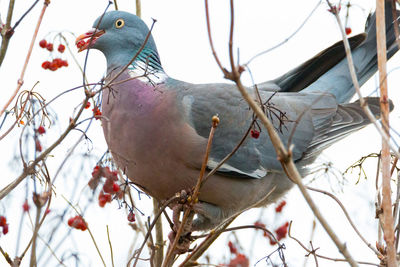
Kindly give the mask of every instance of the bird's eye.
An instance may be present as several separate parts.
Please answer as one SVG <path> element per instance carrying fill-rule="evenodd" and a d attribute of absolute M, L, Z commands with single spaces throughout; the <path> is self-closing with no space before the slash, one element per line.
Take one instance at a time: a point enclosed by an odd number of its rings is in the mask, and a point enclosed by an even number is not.
<path fill-rule="evenodd" d="M 116 28 L 122 28 L 123 27 L 125 23 L 123 19 L 119 18 L 121 19 L 117 19 L 115 23 Z"/>

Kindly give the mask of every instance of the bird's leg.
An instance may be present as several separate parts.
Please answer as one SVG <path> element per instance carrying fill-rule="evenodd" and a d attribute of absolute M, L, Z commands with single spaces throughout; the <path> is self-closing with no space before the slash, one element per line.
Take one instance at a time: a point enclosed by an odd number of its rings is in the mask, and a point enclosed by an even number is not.
<path fill-rule="evenodd" d="M 172 220 L 174 224 L 173 229 L 168 235 L 171 245 L 176 237 L 176 234 L 181 225 L 180 219 L 180 215 L 181 211 L 185 211 L 186 209 L 190 208 L 187 202 L 188 195 L 186 191 L 182 190 L 181 193 L 181 198 L 179 202 L 175 204 L 172 208 L 173 211 Z M 191 219 L 189 223 L 185 222 L 184 228 L 180 237 L 179 238 L 176 248 L 176 253 L 181 254 L 185 253 L 189 251 L 189 247 L 192 240 L 191 237 Z"/>

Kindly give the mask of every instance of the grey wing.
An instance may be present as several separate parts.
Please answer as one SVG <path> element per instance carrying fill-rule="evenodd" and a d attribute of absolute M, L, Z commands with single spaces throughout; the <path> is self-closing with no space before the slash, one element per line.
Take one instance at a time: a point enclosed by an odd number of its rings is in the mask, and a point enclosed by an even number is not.
<path fill-rule="evenodd" d="M 241 97 L 235 86 L 226 84 L 206 84 L 202 85 L 191 85 L 186 89 L 182 90 L 182 102 L 190 123 L 199 135 L 208 138 L 212 116 L 218 114 L 220 121 L 215 133 L 208 163 L 210 169 L 214 167 L 227 155 L 232 152 L 248 130 L 254 118 L 253 113 L 246 102 Z M 329 126 L 336 113 L 337 105 L 335 99 L 332 95 L 291 93 L 279 94 L 261 91 L 263 101 L 268 101 L 267 115 L 272 121 L 285 145 L 290 137 L 294 147 L 293 156 L 295 161 L 301 159 L 317 132 L 324 128 Z M 236 177 L 244 177 L 259 178 L 264 177 L 267 173 L 282 169 L 272 144 L 266 131 L 259 122 L 256 122 L 261 132 L 258 139 L 248 136 L 234 155 L 218 170 L 220 174 Z"/>

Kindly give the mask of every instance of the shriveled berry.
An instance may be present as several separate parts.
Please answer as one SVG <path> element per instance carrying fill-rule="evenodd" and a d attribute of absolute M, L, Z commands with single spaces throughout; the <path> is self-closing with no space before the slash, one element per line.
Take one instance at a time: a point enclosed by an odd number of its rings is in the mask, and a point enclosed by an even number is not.
<path fill-rule="evenodd" d="M 43 126 L 39 126 L 39 129 L 38 127 L 37 131 L 39 134 L 44 134 L 46 132 L 44 127 Z"/>
<path fill-rule="evenodd" d="M 65 46 L 63 44 L 59 44 L 58 49 L 59 52 L 62 53 L 65 51 Z"/>
<path fill-rule="evenodd" d="M 44 39 L 43 39 L 39 42 L 39 46 L 42 48 L 46 48 L 47 46 L 47 41 Z"/>
<path fill-rule="evenodd" d="M 46 48 L 47 50 L 51 52 L 52 50 L 53 52 L 53 44 L 51 43 L 47 43 Z"/>
<path fill-rule="evenodd" d="M 44 61 L 42 64 L 42 68 L 45 69 L 49 69 L 49 68 L 51 64 L 52 63 L 48 61 Z"/>

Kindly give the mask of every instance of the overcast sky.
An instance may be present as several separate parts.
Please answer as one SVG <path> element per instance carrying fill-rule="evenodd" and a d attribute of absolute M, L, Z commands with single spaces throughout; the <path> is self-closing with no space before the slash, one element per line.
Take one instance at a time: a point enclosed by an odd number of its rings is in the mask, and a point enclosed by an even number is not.
<path fill-rule="evenodd" d="M 235 32 L 234 43 L 239 52 L 241 62 L 245 62 L 259 52 L 267 49 L 283 41 L 294 32 L 320 2 L 322 2 L 302 29 L 285 44 L 269 53 L 254 60 L 250 67 L 256 82 L 272 79 L 290 70 L 340 39 L 340 32 L 324 1 L 267 1 L 235 1 Z M 150 26 L 153 18 L 157 20 L 153 33 L 165 72 L 174 78 L 195 83 L 226 82 L 212 57 L 207 36 L 203 1 L 179 1 L 145 0 L 142 4 L 142 18 Z M 40 48 L 37 43 L 42 39 L 52 40 L 58 31 L 64 33 L 74 54 L 80 63 L 84 62 L 85 53 L 77 54 L 74 44 L 75 37 L 91 28 L 94 21 L 106 8 L 108 1 L 92 0 L 81 0 L 57 1 L 53 0 L 47 10 L 25 76 L 23 90 L 30 90 L 38 80 L 35 89 L 48 100 L 62 92 L 82 84 L 81 74 L 68 53 L 62 56 L 69 61 L 69 67 L 52 72 L 41 69 L 41 63 L 51 57 L 47 51 Z M 56 221 L 56 212 L 62 212 L 67 205 L 62 196 L 70 197 L 75 183 L 79 183 L 72 201 L 85 206 L 91 195 L 90 190 L 85 186 L 90 177 L 90 170 L 106 148 L 99 121 L 94 121 L 88 134 L 92 142 L 82 142 L 77 149 L 76 159 L 69 160 L 56 183 L 57 196 L 53 201 L 52 208 L 54 215 L 48 219 Z M 334 191 L 353 215 L 354 220 L 371 243 L 375 244 L 376 236 L 373 201 L 375 197 L 374 180 L 376 162 L 371 160 L 368 169 L 370 177 L 356 185 L 357 175 L 349 175 L 345 186 L 341 191 L 336 178 L 322 178 L 315 182 L 314 186 Z M 101 210 L 94 201 L 86 212 L 88 221 L 108 266 L 111 266 L 105 224 L 110 225 L 116 266 L 124 266 L 134 234 L 127 224 L 125 212 L 114 203 Z M 0 103 L 1 108 L 15 88 L 42 4 L 41 1 L 18 27 L 11 41 L 8 53 L 0 69 L 1 92 Z M 263 214 L 263 222 L 273 229 L 288 220 L 294 220 L 293 233 L 308 245 L 312 224 L 312 215 L 299 192 L 295 188 L 285 198 L 289 204 L 282 214 L 275 218 L 271 209 L 264 212 L 253 210 L 240 217 L 234 225 L 252 224 Z M 380 139 L 373 127 L 368 127 L 327 150 L 322 159 L 333 162 L 339 173 L 362 156 L 380 150 Z M 373 255 L 352 232 L 339 209 L 332 200 L 320 195 L 313 194 L 322 211 L 357 260 L 376 261 Z M 229 1 L 210 1 L 212 31 L 216 49 L 224 65 L 228 66 Z M 26 186 L 23 182 L 11 196 L 0 202 L 0 215 L 5 213 L 10 221 L 10 234 L 0 237 L 0 245 L 14 255 L 22 203 L 25 198 Z M 48 130 L 48 139 L 43 138 L 43 146 L 50 145 L 66 126 L 69 118 L 84 98 L 82 90 L 64 96 L 49 108 L 57 114 L 59 123 Z M 11 160 L 17 152 L 18 129 L 0 142 L 2 176 L 0 180 L 1 188 L 13 180 L 22 170 L 20 162 Z M 87 232 L 74 231 L 72 236 L 58 252 L 71 251 L 76 248 L 82 253 L 82 265 L 100 266 L 101 262 Z M 354 34 L 362 32 L 367 15 L 374 7 L 374 0 L 352 1 L 348 25 Z M 104 75 L 106 67 L 103 55 L 97 51 L 90 51 L 87 71 L 89 82 L 97 82 Z M 400 64 L 400 58 L 397 54 L 389 63 L 389 95 L 398 107 L 400 96 L 397 88 L 400 83 L 397 68 Z M 70 147 L 80 137 L 76 131 L 53 153 L 54 157 L 48 160 L 49 168 L 54 173 Z M 336 257 L 341 257 L 318 225 L 313 241 L 321 254 Z M 295 267 L 304 260 L 305 251 L 292 241 L 286 240 L 285 259 Z M 251 258 L 253 263 L 272 252 L 274 249 L 260 234 Z M 212 254 L 215 264 L 228 262 L 227 238 L 233 240 L 227 233 L 216 245 L 221 248 Z M 245 253 L 249 255 L 251 230 L 246 230 L 238 234 Z M 16 1 L 14 18 L 19 18 L 33 1 Z M 135 13 L 135 0 L 118 0 L 119 9 Z M 377 82 L 375 76 L 363 88 L 364 95 L 374 94 Z M 149 216 L 151 211 L 149 198 L 143 197 L 138 202 L 138 206 Z M 31 232 L 29 221 L 25 218 L 23 225 L 25 235 L 19 249 L 19 254 Z M 392 126 L 399 129 L 399 107 L 392 112 Z M 8 1 L 0 0 L 0 15 L 3 22 L 6 16 Z M 89 156 L 81 167 L 81 154 L 90 151 Z M 330 262 L 323 262 L 323 266 L 347 266 Z M 251 79 L 245 73 L 243 80 L 250 85 Z M 47 266 L 55 266 L 55 261 L 51 256 Z M 48 227 L 42 228 L 40 233 L 46 237 Z M 92 116 L 87 110 L 83 118 Z M 4 259 L 0 256 L 0 266 L 4 265 Z M 29 266 L 27 257 L 22 266 Z M 315 266 L 311 258 L 308 266 Z M 28 183 L 28 191 L 32 189 L 32 184 Z M 257 266 L 267 266 L 263 261 Z M 75 215 L 73 211 L 68 211 L 71 216 Z"/>

